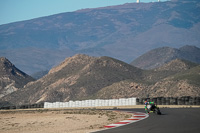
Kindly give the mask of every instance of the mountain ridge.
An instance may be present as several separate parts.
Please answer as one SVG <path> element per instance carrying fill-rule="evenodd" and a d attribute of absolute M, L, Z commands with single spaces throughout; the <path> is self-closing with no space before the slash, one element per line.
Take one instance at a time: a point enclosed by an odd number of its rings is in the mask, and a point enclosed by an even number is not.
<path fill-rule="evenodd" d="M 79 54 L 72 57 L 66 59 L 58 66 L 51 69 L 48 74 L 43 77 L 35 82 L 31 82 L 24 86 L 25 87 L 17 92 L 13 93 L 8 97 L 4 97 L 4 100 L 9 101 L 16 104 L 20 104 L 28 102 L 29 103 L 36 103 L 44 101 L 67 101 L 77 99 L 83 99 L 87 98 L 94 93 L 95 94 L 98 90 L 115 82 L 122 81 L 120 80 L 132 78 L 133 80 L 137 80 L 141 78 L 141 70 L 121 61 L 108 57 L 91 57 L 84 55 Z M 21 96 L 26 93 L 26 96 Z"/>

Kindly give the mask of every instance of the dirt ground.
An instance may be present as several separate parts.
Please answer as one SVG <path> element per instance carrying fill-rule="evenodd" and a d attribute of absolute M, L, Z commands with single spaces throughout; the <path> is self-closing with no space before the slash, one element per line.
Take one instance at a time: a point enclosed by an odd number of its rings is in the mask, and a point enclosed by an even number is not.
<path fill-rule="evenodd" d="M 131 114 L 110 111 L 92 110 L 18 110 L 14 110 L 12 111 L 0 111 L 0 132 L 3 133 L 87 133 L 93 131 L 95 131 L 101 129 L 106 125 L 126 119 L 131 117 Z"/>

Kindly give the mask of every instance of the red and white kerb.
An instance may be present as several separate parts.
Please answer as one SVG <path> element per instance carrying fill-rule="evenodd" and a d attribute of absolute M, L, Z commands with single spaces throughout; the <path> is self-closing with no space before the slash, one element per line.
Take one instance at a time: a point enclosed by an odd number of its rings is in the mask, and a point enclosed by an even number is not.
<path fill-rule="evenodd" d="M 112 124 L 110 124 L 103 127 L 107 128 L 112 128 L 121 126 L 136 122 L 140 121 L 141 120 L 145 119 L 149 117 L 149 115 L 145 113 L 137 112 L 125 111 L 128 113 L 133 113 L 133 116 L 132 117 L 127 119 L 127 120 L 120 121 L 116 123 Z"/>

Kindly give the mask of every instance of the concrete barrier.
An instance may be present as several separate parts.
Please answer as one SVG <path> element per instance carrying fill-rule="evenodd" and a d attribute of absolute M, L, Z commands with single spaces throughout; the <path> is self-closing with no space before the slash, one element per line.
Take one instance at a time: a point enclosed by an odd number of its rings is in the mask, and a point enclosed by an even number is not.
<path fill-rule="evenodd" d="M 55 102 L 51 103 L 47 102 L 44 103 L 44 108 L 59 108 L 76 107 L 91 107 L 108 106 L 123 106 L 132 105 L 136 105 L 136 98 L 122 98 L 118 99 L 110 99 L 102 100 L 104 99 L 89 100 L 77 101 L 61 102 Z"/>

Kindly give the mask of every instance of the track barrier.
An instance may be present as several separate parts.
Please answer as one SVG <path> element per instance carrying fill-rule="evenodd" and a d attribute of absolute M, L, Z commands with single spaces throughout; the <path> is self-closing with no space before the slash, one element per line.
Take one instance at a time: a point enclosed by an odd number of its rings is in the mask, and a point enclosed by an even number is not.
<path fill-rule="evenodd" d="M 5 110 L 16 109 L 25 109 L 38 108 L 44 108 L 44 103 L 39 103 L 37 104 L 23 105 L 15 105 L 17 106 L 14 105 L 10 106 L 6 106 L 0 107 L 1 110 Z"/>
<path fill-rule="evenodd" d="M 76 107 L 93 107 L 110 106 L 121 106 L 136 105 L 136 98 L 122 98 L 120 99 L 109 99 L 105 100 L 101 99 L 91 100 L 75 101 L 63 102 L 52 102 L 54 103 L 46 102 L 44 104 L 44 108 L 59 108 Z"/>

